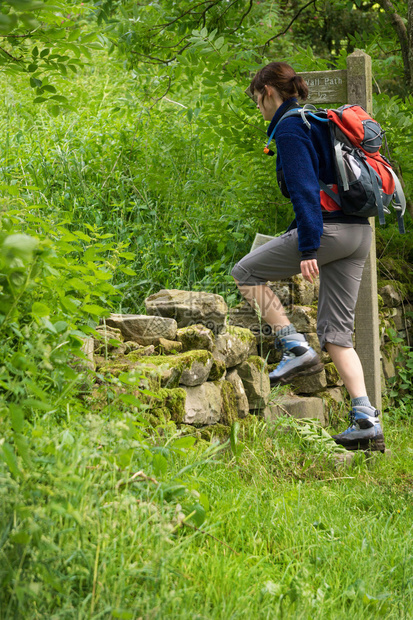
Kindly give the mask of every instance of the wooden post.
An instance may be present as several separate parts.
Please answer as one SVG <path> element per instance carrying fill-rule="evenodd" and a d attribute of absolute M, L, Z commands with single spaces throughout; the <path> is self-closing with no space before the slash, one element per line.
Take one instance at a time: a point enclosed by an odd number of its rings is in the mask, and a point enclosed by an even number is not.
<path fill-rule="evenodd" d="M 364 268 L 356 309 L 355 328 L 355 346 L 363 367 L 367 391 L 370 401 L 376 408 L 381 409 L 381 372 L 378 303 L 376 257 L 375 226 L 375 219 L 370 217 L 370 222 L 373 232 L 372 246 Z M 359 50 L 356 51 L 347 57 L 347 102 L 361 105 L 370 115 L 372 112 L 372 88 L 371 57 Z"/>

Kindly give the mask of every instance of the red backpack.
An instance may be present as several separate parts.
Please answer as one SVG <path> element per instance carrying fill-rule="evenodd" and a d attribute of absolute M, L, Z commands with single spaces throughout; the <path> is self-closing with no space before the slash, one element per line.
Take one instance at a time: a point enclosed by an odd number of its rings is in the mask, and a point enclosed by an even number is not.
<path fill-rule="evenodd" d="M 379 151 L 382 145 L 384 133 L 380 126 L 361 106 L 348 104 L 336 109 L 318 109 L 310 105 L 290 110 L 279 121 L 293 115 L 300 115 L 307 126 L 311 127 L 308 116 L 329 124 L 331 134 L 337 180 L 337 185 L 329 186 L 319 179 L 321 204 L 327 210 L 332 211 L 340 208 L 344 213 L 364 217 L 370 217 L 378 215 L 380 224 L 385 224 L 384 212 L 389 213 L 388 207 L 392 201 L 396 211 L 399 229 L 401 233 L 405 232 L 403 218 L 406 202 L 400 181 L 394 172 L 390 163 Z"/>

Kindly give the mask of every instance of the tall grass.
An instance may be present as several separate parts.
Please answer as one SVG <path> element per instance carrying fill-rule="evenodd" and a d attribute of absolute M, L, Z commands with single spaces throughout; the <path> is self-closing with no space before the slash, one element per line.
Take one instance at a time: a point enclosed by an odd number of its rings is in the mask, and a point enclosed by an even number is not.
<path fill-rule="evenodd" d="M 280 198 L 275 178 L 274 161 L 263 157 L 256 130 L 245 126 L 245 141 L 252 146 L 243 150 L 235 147 L 229 138 L 219 138 L 202 123 L 202 115 L 189 121 L 184 108 L 171 101 L 163 101 L 151 108 L 136 81 L 119 66 L 96 62 L 96 66 L 74 80 L 71 86 L 72 110 L 56 118 L 45 108 L 31 104 L 31 94 L 19 88 L 19 84 L 4 84 L 0 135 L 4 146 L 1 156 L 0 181 L 5 187 L 18 185 L 26 202 L 45 204 L 43 214 L 58 214 L 80 230 L 88 226 L 98 227 L 101 232 L 115 234 L 114 240 L 131 240 L 137 258 L 133 266 L 140 276 L 133 281 L 128 281 L 124 310 L 139 306 L 145 296 L 160 287 L 191 288 L 229 288 L 228 294 L 233 296 L 235 290 L 228 275 L 234 262 L 247 252 L 256 232 L 272 233 L 275 229 L 275 214 L 278 213 L 278 231 L 287 226 L 289 218 L 285 198 L 275 207 Z"/>
<path fill-rule="evenodd" d="M 166 430 L 166 439 L 144 438 L 140 429 L 133 430 L 130 417 L 90 415 L 82 419 L 74 414 L 59 427 L 38 418 L 32 440 L 37 452 L 35 470 L 27 472 L 19 487 L 3 472 L 0 501 L 3 542 L 0 558 L 2 618 L 250 618 L 410 618 L 413 612 L 411 483 L 413 470 L 409 444 L 413 435 L 411 422 L 389 429 L 387 438 L 396 452 L 391 460 L 380 454 L 367 461 L 362 453 L 350 468 L 336 470 L 333 457 L 316 444 L 301 443 L 282 421 L 271 430 L 258 421 L 242 432 L 246 448 L 236 460 L 227 445 L 214 454 L 202 442 L 191 448 L 168 450 L 174 443 L 173 426 Z M 191 504 L 201 501 L 206 511 L 206 521 L 193 521 Z M 165 454 L 165 467 L 144 455 L 150 449 L 155 454 Z"/>

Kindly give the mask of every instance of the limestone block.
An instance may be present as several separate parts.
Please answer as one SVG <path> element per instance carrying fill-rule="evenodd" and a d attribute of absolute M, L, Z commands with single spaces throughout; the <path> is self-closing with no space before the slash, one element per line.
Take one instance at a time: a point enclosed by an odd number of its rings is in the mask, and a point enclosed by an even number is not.
<path fill-rule="evenodd" d="M 344 419 L 347 420 L 348 409 L 343 408 L 343 406 L 346 402 L 346 393 L 344 388 L 336 387 L 330 387 L 319 393 L 318 396 L 322 398 L 325 406 L 325 419 L 331 423 L 336 424 L 338 420 Z"/>
<path fill-rule="evenodd" d="M 236 307 L 229 310 L 228 321 L 230 325 L 241 327 L 248 329 L 257 337 L 257 342 L 260 336 L 268 336 L 272 334 L 272 330 L 270 326 L 257 315 L 256 311 L 252 308 L 248 302 L 243 302 Z"/>
<path fill-rule="evenodd" d="M 264 409 L 268 401 L 270 390 L 270 383 L 267 370 L 265 367 L 264 361 L 259 356 L 251 356 L 236 368 L 243 383 L 249 405 L 249 409 Z"/>
<path fill-rule="evenodd" d="M 255 337 L 250 330 L 244 328 L 233 326 L 228 326 L 227 330 L 216 338 L 215 350 L 222 358 L 227 368 L 233 367 L 243 362 L 248 358 L 252 347 L 256 347 Z"/>
<path fill-rule="evenodd" d="M 292 306 L 291 308 L 287 309 L 286 313 L 288 318 L 294 325 L 297 331 L 301 333 L 316 332 L 316 309 L 308 306 Z"/>
<path fill-rule="evenodd" d="M 180 359 L 189 360 L 183 370 L 179 382 L 184 385 L 189 386 L 195 386 L 205 382 L 208 378 L 213 364 L 213 358 L 211 353 L 206 351 L 191 351 L 179 357 Z"/>
<path fill-rule="evenodd" d="M 117 356 L 110 356 L 109 360 L 99 355 L 99 364 L 100 370 L 104 373 L 108 372 L 115 376 L 133 369 L 137 367 L 146 357 L 154 355 L 155 351 L 155 347 L 152 344 L 145 347 L 140 347 L 129 354 L 120 354 Z"/>
<path fill-rule="evenodd" d="M 344 393 L 344 388 L 340 390 L 340 387 L 328 387 L 322 394 L 326 393 L 330 399 L 331 399 L 336 403 L 340 405 L 346 402 L 346 399 Z"/>
<path fill-rule="evenodd" d="M 225 363 L 223 357 L 219 353 L 213 352 L 213 361 L 210 373 L 208 379 L 210 381 L 218 381 L 223 380 L 226 376 L 226 368 Z"/>
<path fill-rule="evenodd" d="M 310 394 L 318 392 L 326 388 L 327 386 L 326 374 L 324 368 L 322 371 L 317 373 L 306 375 L 299 377 L 295 377 L 291 383 L 293 389 L 295 393 L 300 394 Z"/>
<path fill-rule="evenodd" d="M 143 350 L 147 351 L 151 347 L 153 347 L 153 351 L 154 349 L 153 345 L 151 345 L 145 346 L 133 341 L 126 341 L 123 343 L 123 347 L 121 347 L 117 350 L 114 351 L 115 355 L 120 355 L 124 354 L 126 355 L 134 351 Z M 124 353 L 122 352 L 123 350 L 124 348 Z"/>
<path fill-rule="evenodd" d="M 208 378 L 213 363 L 213 359 L 210 352 L 204 350 L 200 351 L 190 351 L 179 355 L 161 356 L 155 356 L 147 358 L 146 363 L 146 368 L 152 368 L 156 370 L 161 379 L 161 386 L 175 387 L 180 384 L 192 387 L 204 383 Z"/>
<path fill-rule="evenodd" d="M 292 301 L 292 295 L 291 288 L 292 290 L 292 285 L 291 281 L 277 281 L 273 282 L 268 282 L 267 284 L 271 290 L 275 293 L 283 307 L 285 308 L 291 305 Z"/>
<path fill-rule="evenodd" d="M 264 411 L 265 418 L 268 422 L 274 420 L 282 416 L 289 415 L 297 419 L 313 418 L 318 420 L 324 425 L 326 425 L 325 407 L 322 399 L 315 397 L 305 397 L 286 395 L 281 397 L 274 403 L 269 405 Z"/>
<path fill-rule="evenodd" d="M 383 316 L 380 323 L 381 337 L 381 346 L 390 341 L 390 339 L 387 333 L 388 330 L 393 329 L 393 327 L 391 322 L 384 314 Z"/>
<path fill-rule="evenodd" d="M 233 369 L 227 372 L 226 380 L 235 387 L 235 391 L 237 406 L 238 418 L 245 418 L 249 413 L 249 405 L 248 400 L 243 383 L 237 369 Z"/>
<path fill-rule="evenodd" d="M 149 349 L 152 354 L 143 358 L 142 350 L 135 351 L 125 356 L 114 361 L 107 361 L 101 368 L 101 372 L 109 372 L 115 376 L 134 369 L 138 369 L 142 374 L 151 378 L 155 383 L 162 387 L 174 388 L 181 384 L 191 386 L 197 385 L 207 380 L 213 363 L 212 353 L 205 351 L 191 351 L 176 355 L 153 355 L 154 351 L 154 346 L 150 345 Z"/>
<path fill-rule="evenodd" d="M 161 421 L 171 419 L 177 423 L 182 423 L 185 415 L 186 391 L 181 387 L 170 389 L 162 388 L 155 392 L 155 394 L 149 401 L 149 413 Z"/>
<path fill-rule="evenodd" d="M 390 307 L 395 307 L 401 305 L 402 301 L 400 294 L 393 286 L 388 284 L 380 289 L 378 292 L 382 299 L 385 306 Z"/>
<path fill-rule="evenodd" d="M 371 459 L 376 460 L 374 459 L 382 458 L 381 452 L 372 452 L 368 450 L 361 451 L 347 451 L 340 454 L 334 455 L 335 464 L 335 468 L 339 469 L 346 466 L 351 466 L 360 452 L 362 452 L 367 460 L 370 461 Z M 392 459 L 394 455 L 390 449 L 385 449 L 384 454 L 385 459 Z"/>
<path fill-rule="evenodd" d="M 204 349 L 209 351 L 213 350 L 215 343 L 214 333 L 202 324 L 196 324 L 177 329 L 176 340 L 181 343 L 184 351 L 193 350 L 199 350 Z"/>
<path fill-rule="evenodd" d="M 274 342 L 275 339 L 273 335 L 269 336 L 265 336 L 256 339 L 258 340 L 257 347 L 258 355 L 267 361 L 267 364 L 276 364 L 280 361 L 282 356 L 282 352 L 281 348 L 276 348 Z"/>
<path fill-rule="evenodd" d="M 137 361 L 141 358 L 151 356 L 155 354 L 155 347 L 152 343 L 151 345 L 143 346 L 132 350 L 124 356 L 124 357 L 132 362 Z"/>
<path fill-rule="evenodd" d="M 387 380 L 396 375 L 396 365 L 395 361 L 398 356 L 400 352 L 400 346 L 396 347 L 393 347 L 389 350 L 382 350 L 382 366 L 384 378 Z"/>
<path fill-rule="evenodd" d="M 113 361 L 108 361 L 101 367 L 101 372 L 110 372 L 113 376 L 117 376 L 122 373 L 126 372 L 135 371 L 151 380 L 151 390 L 156 387 L 169 388 L 177 388 L 179 383 L 182 372 L 182 364 L 175 361 L 171 363 L 169 362 L 173 356 L 162 356 L 154 355 L 155 351 L 153 345 L 151 345 L 151 355 L 142 355 L 140 351 L 135 351 L 132 356 L 128 355 Z"/>
<path fill-rule="evenodd" d="M 164 338 L 160 337 L 155 340 L 154 343 L 156 351 L 160 354 L 164 354 L 164 355 L 180 353 L 182 350 L 182 343 L 176 340 L 168 340 Z"/>
<path fill-rule="evenodd" d="M 311 305 L 314 300 L 314 284 L 309 282 L 305 280 L 301 274 L 298 274 L 292 277 L 292 295 L 293 303 L 298 305 L 307 306 Z"/>
<path fill-rule="evenodd" d="M 218 384 L 221 390 L 222 402 L 221 417 L 221 421 L 224 425 L 231 426 L 233 422 L 237 419 L 238 415 L 237 397 L 236 392 L 234 385 L 229 382 L 225 380 Z"/>
<path fill-rule="evenodd" d="M 107 325 L 120 329 L 123 336 L 129 340 L 137 342 L 143 345 L 152 344 L 157 341 L 160 337 L 170 340 L 175 340 L 177 328 L 177 324 L 174 319 L 157 316 L 136 315 L 128 314 L 124 315 L 118 314 L 111 314 L 106 321 Z"/>
<path fill-rule="evenodd" d="M 97 336 L 94 336 L 94 352 L 98 355 L 107 355 L 117 351 L 119 348 L 123 353 L 126 348 L 121 346 L 124 340 L 123 336 L 120 330 L 106 325 L 100 325 L 96 327 Z"/>
<path fill-rule="evenodd" d="M 243 302 L 235 307 L 229 309 L 228 317 L 228 321 L 229 325 L 237 326 L 245 328 L 251 330 L 255 335 L 260 333 L 260 322 L 256 312 L 250 305 L 248 302 Z"/>
<path fill-rule="evenodd" d="M 194 324 L 201 323 L 210 329 L 215 333 L 220 333 L 226 322 L 228 307 L 222 296 L 210 293 L 195 291 L 187 291 L 172 289 L 162 289 L 157 293 L 150 296 L 145 300 L 145 305 L 147 312 L 158 316 L 167 317 L 176 320 L 178 327 L 183 327 Z"/>
<path fill-rule="evenodd" d="M 185 409 L 185 413 L 182 421 L 187 424 L 208 425 L 214 424 L 220 421 L 222 413 L 222 396 L 219 384 L 212 382 L 207 382 L 195 387 L 185 387 L 186 394 Z"/>
<path fill-rule="evenodd" d="M 406 328 L 406 324 L 404 315 L 402 307 L 398 307 L 393 309 L 393 313 L 392 320 L 394 321 L 395 329 L 398 331 L 405 330 Z"/>
<path fill-rule="evenodd" d="M 339 374 L 338 371 L 333 362 L 329 362 L 331 363 L 325 364 L 325 369 L 327 384 L 328 387 L 337 386 L 343 386 L 344 383 Z"/>
<path fill-rule="evenodd" d="M 269 419 L 270 411 L 269 405 L 265 406 L 267 407 L 251 410 L 249 412 L 251 417 L 255 416 L 260 418 Z"/>

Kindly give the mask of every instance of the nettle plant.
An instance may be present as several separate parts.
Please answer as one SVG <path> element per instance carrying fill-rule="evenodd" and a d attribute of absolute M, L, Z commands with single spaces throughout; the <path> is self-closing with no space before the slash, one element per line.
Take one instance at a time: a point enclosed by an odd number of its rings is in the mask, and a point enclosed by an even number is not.
<path fill-rule="evenodd" d="M 413 351 L 411 347 L 405 344 L 403 339 L 399 337 L 396 331 L 392 329 L 388 329 L 387 334 L 391 340 L 392 344 L 399 347 L 399 354 L 396 359 L 396 364 L 397 374 L 389 379 L 390 387 L 388 395 L 397 405 L 397 412 L 401 417 L 410 418 L 413 410 Z M 413 318 L 413 312 L 406 312 L 408 318 Z"/>
<path fill-rule="evenodd" d="M 388 394 L 390 398 L 394 399 L 397 406 L 398 413 L 403 417 L 411 417 L 413 409 L 413 351 L 411 347 L 405 344 L 403 338 L 400 338 L 394 329 L 388 329 L 387 334 L 391 340 L 392 344 L 399 347 L 399 354 L 396 359 L 396 364 L 397 374 L 389 379 L 391 387 Z M 413 318 L 413 312 L 405 313 L 411 318 Z"/>
<path fill-rule="evenodd" d="M 119 269 L 129 275 L 135 274 L 124 262 L 133 259 L 133 254 L 127 251 L 127 243 L 113 243 L 110 234 L 101 234 L 90 226 L 90 235 L 80 231 L 69 231 L 64 221 L 52 221 L 36 215 L 36 207 L 30 207 L 28 213 L 22 209 L 10 209 L 1 221 L 0 243 L 0 420 L 6 421 L 0 452 L 12 472 L 17 470 L 16 452 L 28 462 L 30 458 L 26 436 L 30 421 L 43 412 L 53 413 L 58 418 L 76 394 L 76 386 L 85 381 L 82 348 L 87 337 L 93 334 L 95 325 L 114 308 L 121 298 L 120 290 L 110 282 Z"/>

